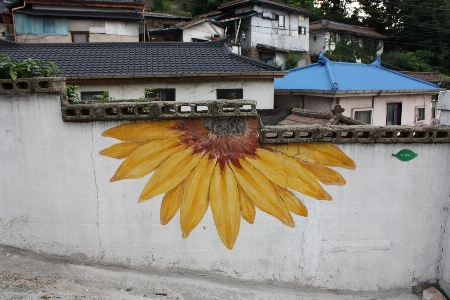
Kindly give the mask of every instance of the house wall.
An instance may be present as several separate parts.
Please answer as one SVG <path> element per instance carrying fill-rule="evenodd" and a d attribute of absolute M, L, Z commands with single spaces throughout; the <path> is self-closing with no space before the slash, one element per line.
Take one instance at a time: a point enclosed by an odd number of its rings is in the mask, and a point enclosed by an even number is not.
<path fill-rule="evenodd" d="M 233 80 L 221 79 L 212 81 L 207 79 L 200 81 L 188 80 L 184 81 L 178 80 L 162 80 L 148 81 L 136 83 L 114 83 L 116 82 L 98 84 L 92 83 L 82 84 L 82 88 L 77 92 L 86 91 L 101 91 L 106 90 L 110 92 L 110 96 L 119 99 L 136 99 L 143 96 L 143 90 L 148 87 L 153 88 L 176 88 L 176 101 L 186 102 L 187 101 L 199 101 L 217 99 L 216 89 L 243 89 L 243 97 L 247 100 L 254 100 L 258 101 L 257 109 L 266 109 L 273 108 L 274 103 L 273 92 L 273 79 L 239 79 Z"/>
<path fill-rule="evenodd" d="M 275 99 L 274 104 L 276 108 L 281 107 L 289 107 L 306 109 L 311 110 L 325 111 L 329 111 L 334 107 L 333 102 L 334 103 L 332 98 L 325 97 L 305 96 L 298 96 L 292 95 L 294 96 L 284 95 L 275 95 Z"/>
<path fill-rule="evenodd" d="M 281 15 L 285 15 L 285 27 L 278 27 L 278 21 L 269 19 L 269 17 L 261 17 L 261 15 L 251 17 L 250 25 L 245 28 L 246 39 L 245 42 L 241 41 L 242 48 L 255 48 L 259 44 L 264 44 L 287 50 L 308 51 L 309 47 L 309 18 L 305 16 L 303 21 L 299 22 L 299 14 L 294 14 L 290 15 L 281 10 L 269 9 L 269 13 L 276 13 Z M 306 27 L 306 35 L 298 35 L 298 26 Z M 267 7 L 254 6 L 257 11 L 268 11 Z M 266 12 L 264 16 L 269 15 Z M 248 31 L 252 32 L 249 34 L 246 32 Z"/>
<path fill-rule="evenodd" d="M 89 32 L 89 42 L 139 42 L 139 22 L 133 22 L 110 21 L 100 20 L 84 20 L 68 20 L 68 35 L 47 35 L 25 34 L 17 34 L 17 42 L 34 43 L 71 43 L 72 39 L 71 32 Z"/>
<path fill-rule="evenodd" d="M 373 121 L 372 125 L 379 126 L 386 126 L 387 103 L 402 102 L 402 110 L 401 125 L 408 125 L 410 126 L 426 124 L 430 125 L 431 117 L 431 95 L 406 95 L 378 96 L 374 97 L 370 96 L 342 97 L 334 99 L 330 97 L 305 96 L 305 104 L 303 108 L 307 109 L 314 110 L 330 111 L 337 102 L 345 109 L 344 116 L 353 117 L 353 112 L 357 109 L 369 109 L 373 108 Z M 278 107 L 295 105 L 296 103 L 301 104 L 298 100 L 300 96 L 295 96 L 275 95 L 275 106 Z M 425 105 L 425 120 L 421 122 L 416 122 L 416 107 L 421 107 Z M 301 106 L 292 106 L 301 108 Z M 373 107 L 372 106 L 373 99 Z"/>
<path fill-rule="evenodd" d="M 148 178 L 110 182 L 110 178 L 122 161 L 99 155 L 99 151 L 114 144 L 114 140 L 100 135 L 121 122 L 66 123 L 62 121 L 59 95 L 43 93 L 28 95 L 0 95 L 2 141 L 0 147 L 2 170 L 0 174 L 0 243 L 44 253 L 73 257 L 105 263 L 157 268 L 185 268 L 193 272 L 210 271 L 245 280 L 294 282 L 305 285 L 329 289 L 361 291 L 409 288 L 427 281 L 436 282 L 442 253 L 443 231 L 449 207 L 450 165 L 442 162 L 448 160 L 449 144 L 342 144 L 337 146 L 356 162 L 356 170 L 337 169 L 346 178 L 346 186 L 325 186 L 333 201 L 319 201 L 299 194 L 309 211 L 308 218 L 293 216 L 297 226 L 291 229 L 258 209 L 254 225 L 242 222 L 237 242 L 231 251 L 225 248 L 217 235 L 213 219 L 209 210 L 200 224 L 187 239 L 182 239 L 178 215 L 166 227 L 159 224 L 161 196 L 139 204 L 137 199 Z M 401 161 L 392 155 L 406 148 L 418 154 L 416 158 L 407 162 Z"/>
<path fill-rule="evenodd" d="M 309 50 L 310 54 L 317 54 L 321 52 L 321 51 L 325 52 L 329 50 L 328 46 L 328 42 L 330 38 L 330 35 L 328 31 L 320 30 L 313 31 L 315 32 L 310 31 L 309 38 Z"/>
<path fill-rule="evenodd" d="M 187 28 L 183 29 L 183 42 L 192 42 L 195 40 L 193 39 L 209 40 L 214 36 L 219 34 L 221 38 L 223 35 L 223 29 L 220 27 L 206 22 Z"/>

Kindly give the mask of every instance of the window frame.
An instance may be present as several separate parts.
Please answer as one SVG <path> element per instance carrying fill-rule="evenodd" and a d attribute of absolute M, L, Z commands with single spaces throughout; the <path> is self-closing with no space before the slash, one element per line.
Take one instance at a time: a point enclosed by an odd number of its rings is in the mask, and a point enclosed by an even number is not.
<path fill-rule="evenodd" d="M 426 118 L 426 106 L 416 106 L 415 109 L 415 122 L 418 123 L 424 123 Z M 418 111 L 420 110 L 423 110 L 423 119 L 419 119 L 419 115 Z"/>
<path fill-rule="evenodd" d="M 306 27 L 304 26 L 298 26 L 298 34 L 301 35 L 306 35 Z"/>
<path fill-rule="evenodd" d="M 386 126 L 394 126 L 401 125 L 402 121 L 402 115 L 403 107 L 402 102 L 389 102 L 391 103 L 386 103 Z M 388 124 L 389 118 L 388 119 L 389 107 L 391 105 L 393 105 L 393 109 L 392 122 L 394 124 Z M 395 105 L 398 105 L 400 111 L 398 116 L 396 116 L 399 117 L 398 123 L 400 124 L 395 124 L 396 115 L 395 114 Z"/>
<path fill-rule="evenodd" d="M 282 15 L 275 13 L 274 17 L 275 19 L 278 23 L 278 27 L 285 28 L 285 15 Z M 281 19 L 282 21 L 282 25 L 280 25 Z"/>
<path fill-rule="evenodd" d="M 83 101 L 97 101 L 99 100 L 92 98 L 95 97 L 97 95 L 102 94 L 106 91 L 103 90 L 101 91 L 80 91 L 80 100 Z M 86 98 L 82 97 L 87 95 L 93 95 L 88 99 L 84 99 Z"/>
<path fill-rule="evenodd" d="M 360 121 L 363 121 L 355 118 L 356 114 L 358 112 L 370 111 L 371 113 L 370 119 L 370 123 L 368 123 L 366 124 L 372 125 L 373 123 L 373 108 L 356 108 L 352 109 L 352 118 Z"/>
<path fill-rule="evenodd" d="M 216 99 L 233 100 L 239 100 L 243 99 L 243 95 L 244 95 L 242 87 L 241 89 L 216 89 Z M 230 94 L 235 92 L 239 93 L 238 94 L 236 98 L 234 98 L 230 97 Z M 218 97 L 221 96 L 219 93 L 226 93 L 227 98 L 222 97 Z"/>
<path fill-rule="evenodd" d="M 146 93 L 145 96 L 146 99 L 153 99 L 156 97 L 150 97 L 150 95 L 158 93 L 160 93 L 158 97 L 158 100 L 161 101 L 176 101 L 176 88 L 152 88 L 152 93 Z M 173 92 L 173 97 L 169 97 L 169 98 L 173 98 L 173 100 L 167 100 L 167 93 L 168 91 Z M 161 92 L 164 92 L 162 91 L 166 92 L 165 97 L 166 99 L 163 100 L 161 96 Z M 170 96 L 172 96 L 171 94 Z"/>

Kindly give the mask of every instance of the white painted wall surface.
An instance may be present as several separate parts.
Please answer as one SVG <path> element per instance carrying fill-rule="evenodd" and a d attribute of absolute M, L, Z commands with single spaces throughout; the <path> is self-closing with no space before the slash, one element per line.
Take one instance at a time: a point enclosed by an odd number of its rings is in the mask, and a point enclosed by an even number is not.
<path fill-rule="evenodd" d="M 330 38 L 330 35 L 328 31 L 324 30 L 316 30 L 314 31 L 310 31 L 309 38 L 309 53 L 312 54 L 317 54 L 321 52 L 325 52 L 329 50 L 328 46 L 328 42 Z"/>
<path fill-rule="evenodd" d="M 409 287 L 425 281 L 435 282 L 442 253 L 443 232 L 449 204 L 450 165 L 442 162 L 448 160 L 449 144 L 379 144 L 373 145 L 351 144 L 338 146 L 357 163 L 357 170 L 338 170 L 348 180 L 345 186 L 326 186 L 326 190 L 333 196 L 333 201 L 319 201 L 300 195 L 309 211 L 308 218 L 293 216 L 297 227 L 289 228 L 258 210 L 254 226 L 242 221 L 238 239 L 232 251 L 226 249 L 218 237 L 210 211 L 186 240 L 182 238 L 177 215 L 166 227 L 159 224 L 160 197 L 139 204 L 137 200 L 148 178 L 110 183 L 111 178 L 121 161 L 99 155 L 99 151 L 113 144 L 115 140 L 101 136 L 103 131 L 119 124 L 119 122 L 67 123 L 62 122 L 58 96 L 42 94 L 29 97 L 5 96 L 0 97 L 0 126 L 2 133 L 0 140 L 0 241 L 4 244 L 51 254 L 73 256 L 102 262 L 162 268 L 186 268 L 192 270 L 207 270 L 239 278 L 259 281 L 270 280 L 293 282 L 323 288 L 362 291 Z M 410 162 L 403 162 L 391 155 L 405 148 L 420 154 Z"/>
<path fill-rule="evenodd" d="M 159 80 L 135 83 L 129 83 L 125 84 L 121 83 L 87 84 L 83 84 L 81 89 L 77 92 L 86 91 L 98 91 L 109 90 L 110 96 L 118 99 L 126 99 L 124 100 L 135 99 L 144 96 L 143 90 L 148 87 L 156 89 L 159 88 L 176 88 L 176 101 L 186 102 L 187 101 L 200 101 L 217 99 L 216 89 L 243 89 L 243 97 L 247 100 L 258 100 L 257 109 L 266 109 L 273 108 L 274 103 L 273 84 L 273 79 L 220 79 L 215 81 L 211 81 L 205 80 L 201 81 L 185 80 L 187 81 L 177 80 Z"/>
<path fill-rule="evenodd" d="M 445 291 L 447 295 L 450 295 L 450 221 L 449 217 L 450 199 L 447 204 L 447 207 L 446 211 L 447 215 L 447 220 L 446 225 L 441 229 L 444 230 L 444 240 L 442 258 L 439 275 L 439 284 L 441 288 Z"/>
<path fill-rule="evenodd" d="M 304 21 L 299 22 L 297 14 L 288 15 L 287 13 L 279 10 L 270 9 L 270 11 L 281 15 L 285 15 L 285 27 L 278 27 L 278 21 L 266 18 L 256 17 L 257 16 L 251 18 L 251 32 L 250 36 L 246 34 L 246 47 L 255 47 L 259 44 L 264 44 L 276 47 L 281 49 L 301 51 L 309 51 L 309 18 L 305 16 Z M 298 35 L 298 26 L 306 27 L 306 35 Z"/>

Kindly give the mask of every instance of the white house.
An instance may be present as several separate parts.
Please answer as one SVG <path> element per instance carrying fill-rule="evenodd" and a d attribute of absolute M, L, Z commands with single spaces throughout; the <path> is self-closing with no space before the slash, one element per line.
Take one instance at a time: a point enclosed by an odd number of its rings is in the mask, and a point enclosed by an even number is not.
<path fill-rule="evenodd" d="M 224 24 L 227 28 L 227 33 L 231 35 L 234 43 L 239 44 L 243 55 L 284 67 L 285 65 L 285 57 L 287 51 L 294 51 L 306 54 L 309 50 L 309 17 L 314 13 L 310 10 L 290 5 L 269 0 L 238 0 L 221 5 L 216 12 L 207 15 L 209 19 Z"/>
<path fill-rule="evenodd" d="M 279 68 L 231 52 L 224 39 L 203 43 L 181 43 L 177 42 L 145 43 L 85 43 L 69 44 L 65 43 L 55 44 L 20 44 L 0 40 L 0 53 L 8 53 L 13 60 L 22 60 L 28 58 L 35 58 L 53 62 L 61 67 L 68 83 L 80 85 L 80 100 L 92 100 L 94 96 L 107 91 L 111 97 L 121 101 L 126 100 L 133 101 L 141 97 L 158 98 L 164 101 L 197 101 L 221 99 L 237 99 L 256 100 L 258 109 L 273 108 L 274 99 L 273 88 L 273 79 L 288 74 Z M 153 88 L 153 93 L 144 93 L 145 88 Z"/>
<path fill-rule="evenodd" d="M 321 52 L 333 51 L 336 46 L 336 42 L 338 42 L 344 38 L 355 41 L 362 47 L 363 45 L 376 47 L 377 51 L 377 56 L 380 56 L 383 52 L 383 41 L 384 35 L 377 32 L 372 28 L 356 26 L 327 20 L 318 20 L 320 21 L 311 22 L 309 27 L 310 31 L 309 38 L 309 52 L 312 54 L 318 54 Z"/>

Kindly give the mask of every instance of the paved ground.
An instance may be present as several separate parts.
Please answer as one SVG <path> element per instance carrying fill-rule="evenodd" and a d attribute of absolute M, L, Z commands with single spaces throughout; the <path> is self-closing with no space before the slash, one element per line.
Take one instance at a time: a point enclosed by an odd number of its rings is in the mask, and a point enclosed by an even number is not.
<path fill-rule="evenodd" d="M 399 290 L 384 292 L 374 292 L 366 293 L 331 291 L 309 288 L 290 283 L 257 283 L 238 280 L 220 275 L 204 273 L 200 274 L 191 271 L 169 269 L 165 271 L 161 271 L 94 264 L 88 264 L 59 257 L 48 256 L 7 246 L 0 246 L 0 299 L 60 299 L 64 300 L 137 299 L 185 299 L 258 299 L 351 300 L 419 300 L 421 296 L 413 295 L 409 291 Z"/>

